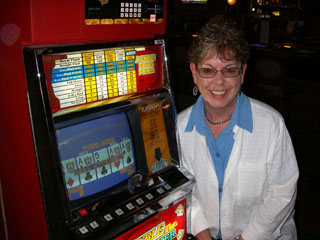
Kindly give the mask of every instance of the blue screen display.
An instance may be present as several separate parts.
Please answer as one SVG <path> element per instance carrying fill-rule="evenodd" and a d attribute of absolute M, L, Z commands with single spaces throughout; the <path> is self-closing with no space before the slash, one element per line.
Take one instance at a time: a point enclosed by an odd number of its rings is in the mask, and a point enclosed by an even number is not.
<path fill-rule="evenodd" d="M 127 179 L 135 173 L 136 167 L 133 140 L 127 118 L 125 113 L 121 112 L 62 128 L 56 130 L 56 134 L 62 169 L 65 181 L 65 186 L 67 190 L 70 202 L 71 201 L 87 197 L 112 187 L 122 182 Z"/>

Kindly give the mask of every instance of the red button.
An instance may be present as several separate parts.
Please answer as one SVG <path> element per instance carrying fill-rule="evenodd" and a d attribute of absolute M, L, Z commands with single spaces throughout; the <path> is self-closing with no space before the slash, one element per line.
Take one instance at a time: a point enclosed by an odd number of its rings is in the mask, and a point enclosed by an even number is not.
<path fill-rule="evenodd" d="M 81 216 L 84 216 L 88 214 L 89 213 L 85 210 L 87 209 L 81 209 L 78 211 Z"/>

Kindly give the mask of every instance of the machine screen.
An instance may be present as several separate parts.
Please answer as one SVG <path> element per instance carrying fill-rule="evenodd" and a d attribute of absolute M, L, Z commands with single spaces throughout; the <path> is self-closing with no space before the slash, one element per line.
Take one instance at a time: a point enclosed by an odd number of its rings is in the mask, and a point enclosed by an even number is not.
<path fill-rule="evenodd" d="M 66 187 L 70 201 L 87 197 L 108 189 L 124 181 L 134 174 L 136 170 L 135 156 L 134 151 L 133 141 L 129 124 L 125 113 L 121 112 L 68 126 L 60 129 L 56 129 L 56 133 L 62 169 Z"/>

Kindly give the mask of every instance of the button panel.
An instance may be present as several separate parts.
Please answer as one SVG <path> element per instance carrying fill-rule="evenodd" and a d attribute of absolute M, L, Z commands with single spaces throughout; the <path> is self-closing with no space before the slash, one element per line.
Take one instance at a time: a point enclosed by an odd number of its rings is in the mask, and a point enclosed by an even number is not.
<path fill-rule="evenodd" d="M 139 211 L 145 209 L 146 206 L 151 206 L 157 201 L 161 199 L 174 188 L 164 180 L 159 177 L 152 185 L 148 187 L 147 191 L 139 194 L 135 197 L 127 201 L 122 202 L 121 204 L 121 200 L 115 200 L 114 202 L 110 202 L 108 206 L 112 205 L 115 207 L 110 207 L 106 206 L 105 210 L 102 208 L 96 212 L 95 217 L 91 217 L 91 219 L 75 228 L 75 232 L 82 238 L 86 238 L 92 233 L 100 234 L 99 230 L 110 228 L 110 230 L 116 226 L 117 222 L 123 220 L 127 221 L 128 217 L 132 217 L 133 222 L 135 221 L 133 213 L 139 213 Z M 81 209 L 78 213 L 82 217 L 87 218 L 92 214 L 85 209 Z M 120 205 L 114 204 L 118 201 L 120 201 Z M 105 211 L 103 214 L 99 212 L 101 211 Z"/>

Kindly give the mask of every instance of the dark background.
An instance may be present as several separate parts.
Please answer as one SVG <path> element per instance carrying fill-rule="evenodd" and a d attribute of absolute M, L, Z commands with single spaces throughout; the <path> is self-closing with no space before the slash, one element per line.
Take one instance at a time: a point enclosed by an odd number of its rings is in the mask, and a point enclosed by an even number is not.
<path fill-rule="evenodd" d="M 193 82 L 187 57 L 187 53 L 192 37 L 207 21 L 234 21 L 245 33 L 251 47 L 251 56 L 248 62 L 248 66 L 242 90 L 248 95 L 268 103 L 278 110 L 283 116 L 285 120 L 294 145 L 300 172 L 295 216 L 299 239 L 305 240 L 320 239 L 320 188 L 319 184 L 320 170 L 320 99 L 319 95 L 320 87 L 320 1 L 286 0 L 238 0 L 235 5 L 229 6 L 226 0 L 208 0 L 207 5 L 182 5 L 179 0 L 168 0 L 167 30 L 168 54 L 172 85 L 178 112 L 193 104 L 196 99 L 192 94 Z M 255 64 L 262 57 L 267 55 L 281 63 L 281 79 L 277 79 L 281 84 L 281 88 L 261 89 L 259 83 L 258 75 Z M 265 38 L 260 38 L 267 33 L 262 25 L 267 22 L 269 26 L 269 35 Z"/>

